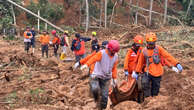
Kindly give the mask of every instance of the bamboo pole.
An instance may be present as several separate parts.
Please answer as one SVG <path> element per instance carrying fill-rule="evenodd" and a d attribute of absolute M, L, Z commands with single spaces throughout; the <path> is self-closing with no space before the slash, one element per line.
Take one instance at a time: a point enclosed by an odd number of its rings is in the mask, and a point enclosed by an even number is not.
<path fill-rule="evenodd" d="M 65 31 L 61 28 L 53 24 L 47 20 L 43 18 L 29 10 L 19 5 L 11 0 L 8 0 L 6 1 L 14 5 L 15 6 L 16 6 L 21 9 L 34 16 L 45 22 L 54 28 L 62 32 L 63 32 Z M 67 39 L 68 46 L 69 44 L 69 40 L 67 37 L 66 41 Z"/>
<path fill-rule="evenodd" d="M 29 10 L 19 5 L 11 0 L 5 0 L 7 1 L 15 6 L 16 6 L 25 11 L 29 13 L 30 14 L 31 14 L 36 17 L 40 19 L 48 24 L 53 27 L 62 32 L 64 32 L 64 30 L 57 26 L 53 24 L 47 20 L 41 17 Z"/>

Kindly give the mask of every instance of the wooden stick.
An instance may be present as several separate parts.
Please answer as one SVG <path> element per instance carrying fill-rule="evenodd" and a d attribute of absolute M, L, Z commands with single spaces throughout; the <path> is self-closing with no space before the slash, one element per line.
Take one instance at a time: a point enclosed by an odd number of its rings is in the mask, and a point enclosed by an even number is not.
<path fill-rule="evenodd" d="M 0 72 L 4 72 L 11 71 L 18 71 L 18 69 L 1 69 Z"/>

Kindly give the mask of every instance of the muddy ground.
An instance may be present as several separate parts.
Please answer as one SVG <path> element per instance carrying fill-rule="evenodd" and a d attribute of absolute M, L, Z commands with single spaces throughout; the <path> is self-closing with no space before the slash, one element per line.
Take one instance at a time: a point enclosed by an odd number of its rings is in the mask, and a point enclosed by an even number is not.
<path fill-rule="evenodd" d="M 41 54 L 38 46 L 36 49 L 36 54 L 34 55 L 25 53 L 22 41 L 6 41 L 2 39 L 0 41 L 0 89 L 0 110 L 91 110 L 95 109 L 95 104 L 89 93 L 88 78 L 87 73 L 81 72 L 80 70 L 72 71 L 71 67 L 73 64 L 73 62 L 63 62 L 54 57 L 52 57 L 51 53 L 49 58 L 41 58 Z M 194 34 L 190 33 L 184 38 L 182 37 L 186 35 L 182 32 L 174 35 L 170 38 L 168 37 L 172 34 L 166 33 L 158 35 L 160 36 L 158 44 L 162 45 L 165 48 L 177 58 L 184 67 L 184 71 L 180 74 L 178 74 L 165 67 L 165 73 L 162 79 L 160 92 L 159 96 L 155 97 L 150 97 L 146 99 L 144 103 L 140 104 L 132 101 L 127 101 L 119 104 L 113 108 L 108 107 L 107 110 L 130 110 L 128 109 L 137 110 L 194 110 L 194 67 L 194 51 L 193 44 Z M 123 78 L 123 72 L 122 65 L 124 56 L 126 52 L 126 49 L 122 49 L 119 54 L 121 58 L 118 71 L 118 77 L 119 83 Z M 50 48 L 50 53 L 53 51 L 51 46 Z M 5 79 L 5 75 L 7 76 Z"/>

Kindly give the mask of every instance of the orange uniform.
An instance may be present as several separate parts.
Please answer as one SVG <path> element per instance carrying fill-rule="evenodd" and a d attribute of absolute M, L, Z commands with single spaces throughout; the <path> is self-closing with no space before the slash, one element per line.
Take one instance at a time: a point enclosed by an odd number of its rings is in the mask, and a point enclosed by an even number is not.
<path fill-rule="evenodd" d="M 94 51 L 94 52 L 83 59 L 80 60 L 80 64 L 83 65 L 91 58 L 96 54 L 96 51 Z M 92 64 L 90 67 L 90 73 L 91 75 L 94 69 L 95 65 L 95 64 Z"/>
<path fill-rule="evenodd" d="M 60 44 L 60 40 L 59 37 L 54 37 L 54 39 L 52 41 L 53 44 L 58 44 L 59 45 Z"/>
<path fill-rule="evenodd" d="M 166 66 L 170 68 L 171 67 L 173 66 L 169 61 L 163 58 L 161 58 L 161 60 L 162 66 Z"/>
<path fill-rule="evenodd" d="M 40 37 L 40 41 L 42 45 L 50 44 L 49 43 L 50 39 L 49 35 L 41 35 Z"/>
<path fill-rule="evenodd" d="M 26 31 L 24 33 L 24 37 L 27 39 L 29 39 L 33 37 L 31 32 L 29 31 L 30 32 Z M 28 32 L 30 35 L 29 37 L 27 34 Z"/>
<path fill-rule="evenodd" d="M 102 52 L 100 51 L 97 53 L 92 57 L 85 63 L 87 66 L 90 66 L 95 63 L 101 61 L 102 57 Z M 112 68 L 112 78 L 115 79 L 116 79 L 117 75 L 117 69 L 118 59 L 114 64 Z M 115 56 L 111 56 L 108 54 L 108 50 L 104 50 L 106 51 L 106 55 L 107 53 L 109 57 L 111 59 Z"/>
<path fill-rule="evenodd" d="M 149 74 L 150 74 L 155 77 L 158 77 L 162 75 L 164 70 L 163 69 L 161 62 L 158 64 L 154 64 L 153 59 L 154 58 L 150 58 L 149 61 L 150 62 L 152 63 L 149 66 Z M 171 63 L 171 64 L 175 66 L 178 62 L 178 61 L 165 50 L 162 47 L 158 46 L 157 46 L 158 48 L 159 56 L 165 59 Z M 137 65 L 135 70 L 137 71 L 135 72 L 142 72 L 143 65 L 146 64 L 143 62 L 146 62 L 145 56 L 144 56 L 143 52 L 141 52 L 139 57 Z M 147 49 L 147 52 L 148 56 L 152 56 L 154 52 L 153 53 L 154 49 Z M 147 71 L 147 64 L 146 66 L 144 71 Z"/>
<path fill-rule="evenodd" d="M 137 61 L 140 54 L 142 50 L 142 47 L 140 47 L 137 52 L 136 54 L 132 49 L 129 49 L 126 56 L 125 57 L 124 66 L 124 70 L 129 72 L 129 74 L 132 74 L 132 71 L 134 71 L 137 64 Z"/>

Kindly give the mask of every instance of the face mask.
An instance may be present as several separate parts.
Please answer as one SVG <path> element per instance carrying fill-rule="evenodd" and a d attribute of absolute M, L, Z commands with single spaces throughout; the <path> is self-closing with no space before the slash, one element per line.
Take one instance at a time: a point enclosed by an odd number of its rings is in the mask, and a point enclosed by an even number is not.
<path fill-rule="evenodd" d="M 154 49 L 155 47 L 155 42 L 147 42 L 147 48 L 150 49 Z"/>

